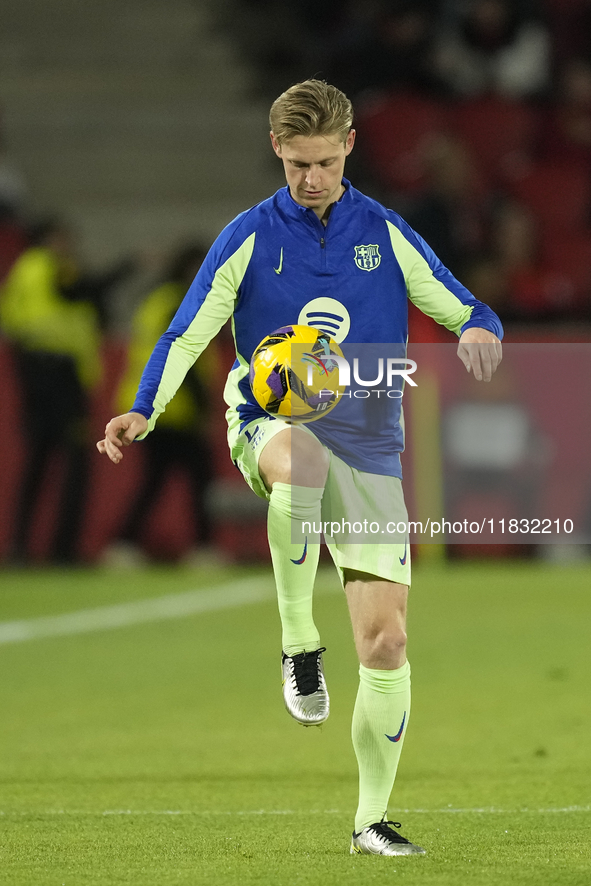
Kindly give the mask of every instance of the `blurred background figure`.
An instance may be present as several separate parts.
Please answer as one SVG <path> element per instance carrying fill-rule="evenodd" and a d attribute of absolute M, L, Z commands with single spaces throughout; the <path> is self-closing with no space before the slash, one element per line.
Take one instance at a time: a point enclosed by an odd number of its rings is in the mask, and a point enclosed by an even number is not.
<path fill-rule="evenodd" d="M 584 166 L 588 172 L 591 171 L 591 60 L 578 57 L 565 61 L 558 73 L 553 99 L 549 104 L 541 127 L 540 154 L 543 159 L 560 163 L 572 163 Z"/>
<path fill-rule="evenodd" d="M 437 68 L 439 75 L 454 95 L 467 96 L 490 93 L 512 98 L 526 98 L 544 93 L 549 84 L 551 55 L 549 35 L 539 16 L 535 16 L 518 0 L 469 0 L 469 2 L 450 4 L 449 25 L 443 31 L 437 46 Z"/>
<path fill-rule="evenodd" d="M 15 564 L 27 564 L 30 558 L 29 544 L 38 502 L 44 489 L 45 481 L 57 466 L 53 456 L 61 456 L 62 485 L 54 536 L 49 556 L 52 563 L 73 564 L 78 558 L 78 539 L 84 516 L 88 475 L 89 429 L 88 425 L 89 397 L 101 378 L 100 354 L 100 318 L 104 315 L 108 292 L 128 271 L 127 265 L 103 276 L 83 275 L 76 259 L 72 231 L 60 219 L 49 219 L 38 224 L 31 232 L 28 246 L 14 263 L 5 281 L 0 297 L 0 327 L 11 344 L 21 396 L 22 422 L 26 444 L 25 464 L 13 516 L 13 535 L 9 557 Z"/>
<path fill-rule="evenodd" d="M 492 228 L 493 248 L 498 267 L 499 290 L 505 293 L 503 313 L 506 320 L 548 322 L 582 320 L 589 316 L 589 293 L 591 289 L 591 244 L 586 237 L 575 237 L 570 242 L 559 240 L 544 246 L 540 221 L 525 204 L 517 201 L 507 201 L 499 208 Z M 577 256 L 572 256 L 573 248 Z"/>
<path fill-rule="evenodd" d="M 423 148 L 425 179 L 422 190 L 406 211 L 406 219 L 412 227 L 419 230 L 441 260 L 457 277 L 461 277 L 467 262 L 483 251 L 488 231 L 488 217 L 490 213 L 490 198 L 485 185 L 464 145 L 458 139 L 440 133 L 432 137 Z"/>
<path fill-rule="evenodd" d="M 145 460 L 144 473 L 124 524 L 116 539 L 102 552 L 103 565 L 132 568 L 144 564 L 148 559 L 141 545 L 146 527 L 166 482 L 174 471 L 181 469 L 191 495 L 194 524 L 194 546 L 184 557 L 186 565 L 206 565 L 222 562 L 222 555 L 212 544 L 214 523 L 208 500 L 208 492 L 214 479 L 211 449 L 208 437 L 208 420 L 210 412 L 211 389 L 219 363 L 216 343 L 212 342 L 188 374 L 181 387 L 141 446 Z M 162 283 L 147 296 L 134 315 L 126 369 L 117 392 L 115 410 L 121 413 L 127 411 L 134 400 L 143 370 L 160 335 L 166 330 L 205 257 L 207 250 L 199 244 L 191 244 L 178 249 L 171 260 Z"/>
<path fill-rule="evenodd" d="M 439 94 L 442 90 L 442 83 L 435 65 L 434 50 L 434 37 L 437 28 L 439 4 L 438 0 L 397 0 L 385 4 L 363 5 L 349 4 L 349 14 L 335 42 L 333 57 L 328 66 L 327 79 L 331 82 L 338 82 L 343 90 L 353 98 L 364 90 L 402 89 L 427 94 Z"/>

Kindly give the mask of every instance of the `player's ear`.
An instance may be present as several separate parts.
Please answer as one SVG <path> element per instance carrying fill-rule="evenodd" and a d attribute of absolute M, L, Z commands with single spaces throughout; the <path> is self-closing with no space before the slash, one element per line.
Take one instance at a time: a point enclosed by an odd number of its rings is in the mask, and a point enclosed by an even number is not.
<path fill-rule="evenodd" d="M 355 141 L 356 135 L 356 131 L 353 129 L 351 129 L 348 134 L 346 139 L 345 146 L 345 155 L 348 156 L 351 152 L 353 148 Z"/>
<path fill-rule="evenodd" d="M 270 133 L 270 137 L 273 149 L 277 156 L 281 157 L 281 148 L 280 144 L 277 140 L 272 130 Z"/>

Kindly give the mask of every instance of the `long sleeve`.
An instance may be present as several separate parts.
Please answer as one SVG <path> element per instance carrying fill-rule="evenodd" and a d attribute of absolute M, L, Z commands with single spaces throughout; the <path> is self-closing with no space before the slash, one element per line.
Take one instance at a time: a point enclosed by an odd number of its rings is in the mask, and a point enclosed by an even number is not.
<path fill-rule="evenodd" d="M 210 251 L 168 329 L 160 338 L 144 370 L 132 411 L 140 413 L 148 419 L 148 431 L 152 430 L 157 418 L 163 411 L 178 389 L 189 369 L 232 314 L 234 309 L 240 286 L 253 252 L 255 237 L 254 231 L 243 240 L 230 235 L 227 228 L 220 236 Z"/>
<path fill-rule="evenodd" d="M 502 324 L 494 311 L 474 297 L 445 267 L 421 237 L 409 226 L 400 219 L 398 226 L 387 220 L 393 250 L 403 273 L 409 298 L 417 308 L 459 336 L 466 328 L 479 327 L 489 330 L 499 338 L 503 336 Z"/>

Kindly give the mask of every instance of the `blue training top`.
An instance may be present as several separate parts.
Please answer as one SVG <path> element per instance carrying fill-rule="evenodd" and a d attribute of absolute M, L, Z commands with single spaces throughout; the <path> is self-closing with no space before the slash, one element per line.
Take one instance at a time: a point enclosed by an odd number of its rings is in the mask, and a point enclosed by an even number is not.
<path fill-rule="evenodd" d="M 326 227 L 311 209 L 296 204 L 286 187 L 233 220 L 216 239 L 171 324 L 159 340 L 144 371 L 132 410 L 148 418 L 149 431 L 176 391 L 189 368 L 231 315 L 237 358 L 229 374 L 224 397 L 229 406 L 227 417 L 231 428 L 268 416 L 255 400 L 247 377 L 252 353 L 263 338 L 280 327 L 297 324 L 315 326 L 331 333 L 349 360 L 359 353 L 362 378 L 373 379 L 377 363 L 364 367 L 362 360 L 370 344 L 399 345 L 397 350 L 379 353 L 383 357 L 403 355 L 408 336 L 407 298 L 428 315 L 458 335 L 470 327 L 483 327 L 502 339 L 503 331 L 498 316 L 460 284 L 422 239 L 398 214 L 362 194 L 343 178 L 344 194 L 332 207 Z M 400 399 L 388 399 L 368 423 L 367 401 L 343 399 L 331 412 L 308 426 L 318 438 L 352 467 L 373 473 L 401 476 L 400 453 L 404 448 Z"/>

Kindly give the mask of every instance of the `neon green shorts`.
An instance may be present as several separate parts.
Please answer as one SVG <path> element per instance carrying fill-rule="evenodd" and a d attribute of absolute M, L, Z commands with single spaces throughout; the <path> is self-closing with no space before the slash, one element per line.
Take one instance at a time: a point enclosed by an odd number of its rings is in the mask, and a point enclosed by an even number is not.
<path fill-rule="evenodd" d="M 315 529 L 322 532 L 342 581 L 345 569 L 358 571 L 410 586 L 410 549 L 407 530 L 408 518 L 400 478 L 363 472 L 351 467 L 325 447 L 330 459 L 328 475 L 322 503 L 322 529 Z M 228 435 L 231 456 L 248 484 L 258 496 L 269 500 L 270 495 L 259 474 L 258 461 L 265 446 L 275 435 L 293 426 L 280 419 L 263 418 L 252 421 L 240 433 L 238 421 L 230 423 Z M 297 427 L 314 436 L 304 424 Z"/>

